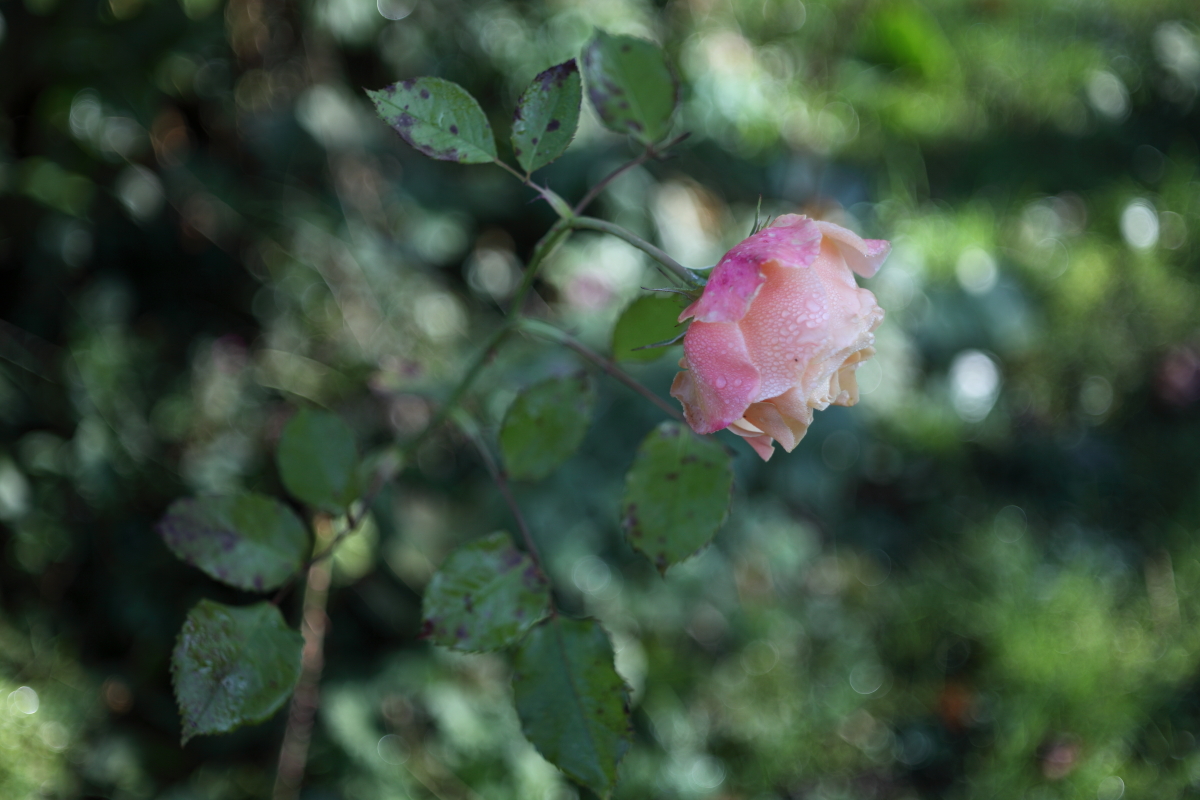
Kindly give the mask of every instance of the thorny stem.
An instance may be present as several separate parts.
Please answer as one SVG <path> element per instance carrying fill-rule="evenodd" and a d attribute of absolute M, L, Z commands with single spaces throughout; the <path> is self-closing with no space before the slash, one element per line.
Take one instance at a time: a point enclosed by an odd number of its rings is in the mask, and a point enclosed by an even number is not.
<path fill-rule="evenodd" d="M 526 186 L 535 190 L 555 211 L 561 217 L 569 217 L 573 215 L 571 208 L 564 199 L 547 187 L 534 183 L 529 174 L 522 174 L 506 163 L 497 158 L 493 162 L 514 176 Z"/>
<path fill-rule="evenodd" d="M 309 563 L 303 602 L 302 633 L 304 640 L 301 664 L 301 674 L 290 704 L 288 721 L 280 753 L 273 795 L 273 800 L 292 800 L 298 796 L 303 780 L 315 715 L 319 704 L 319 682 L 323 666 L 323 643 L 328 624 L 326 609 L 331 573 L 330 566 L 322 561 L 314 561 Z M 330 531 L 328 521 L 322 519 L 317 528 L 318 538 L 328 538 Z M 333 545 L 332 541 L 324 552 L 330 552 Z"/>
<path fill-rule="evenodd" d="M 674 146 L 690 136 L 690 132 L 686 132 L 668 142 L 661 147 L 647 146 L 643 152 L 633 159 L 619 166 L 590 189 L 572 210 L 575 215 L 581 215 L 584 211 L 612 181 L 630 169 L 652 159 L 659 158 Z"/>
<path fill-rule="evenodd" d="M 346 515 L 346 526 L 321 552 L 312 556 L 295 572 L 284 582 L 270 602 L 277 607 L 300 575 L 311 574 L 311 569 L 330 557 L 338 545 L 355 532 L 365 518 L 367 509 L 371 498 L 364 498 L 361 503 L 361 510 L 357 514 L 352 510 Z"/>
<path fill-rule="evenodd" d="M 537 244 L 526 268 L 522 283 L 517 290 L 509 307 L 508 315 L 511 320 L 521 317 L 525 302 L 531 290 L 538 271 L 544 262 L 570 234 L 570 219 L 562 218 L 555 223 Z"/>
<path fill-rule="evenodd" d="M 385 485 L 398 471 L 402 464 L 401 460 L 393 454 L 386 454 L 375 468 L 371 484 L 366 493 L 359 499 L 357 511 L 352 505 L 347 511 L 345 528 L 320 552 L 310 557 L 280 588 L 270 603 L 278 605 L 289 590 L 298 576 L 306 573 L 314 566 L 330 557 L 339 545 L 347 538 L 357 531 L 364 520 L 375 498 Z"/>
<path fill-rule="evenodd" d="M 511 491 L 506 472 L 498 464 L 491 452 L 476 421 L 468 414 L 460 409 L 456 409 L 453 415 L 455 421 L 476 447 L 488 471 L 504 498 L 517 524 L 531 558 L 540 571 L 545 572 L 540 554 L 524 516 Z"/>
<path fill-rule="evenodd" d="M 567 347 L 597 366 L 609 375 L 647 399 L 674 419 L 682 421 L 683 418 L 679 411 L 608 359 L 592 350 L 570 334 L 552 325 L 538 320 L 522 319 L 518 323 L 521 330 L 533 335 L 559 343 Z"/>
<path fill-rule="evenodd" d="M 471 385 L 507 336 L 511 333 L 516 321 L 510 316 L 493 334 L 459 381 L 450 395 L 430 420 L 415 437 L 400 446 L 399 451 L 403 460 L 407 460 L 428 437 L 443 424 L 459 403 Z"/>
<path fill-rule="evenodd" d="M 703 284 L 693 273 L 662 250 L 622 227 L 606 221 L 590 217 L 575 217 L 569 220 L 570 227 L 577 229 L 590 229 L 610 234 L 623 240 L 646 253 L 665 269 L 664 274 L 669 278 L 677 281 L 686 286 L 700 288 Z"/>
<path fill-rule="evenodd" d="M 309 559 L 279 590 L 271 602 L 278 605 L 296 580 L 313 566 L 331 555 L 338 546 L 358 529 L 375 495 L 399 470 L 420 445 L 454 413 L 465 394 L 496 351 L 514 328 L 520 327 L 530 333 L 561 343 L 598 366 L 608 374 L 649 400 L 674 419 L 683 419 L 678 411 L 607 359 L 599 355 L 568 334 L 548 324 L 525 318 L 523 308 L 541 266 L 574 229 L 590 229 L 616 236 L 645 252 L 664 268 L 669 277 L 694 288 L 702 285 L 695 275 L 660 249 L 620 226 L 596 218 L 573 216 L 582 209 L 610 182 L 627 169 L 657 157 L 685 138 L 685 134 L 658 148 L 649 147 L 641 155 L 614 171 L 589 192 L 571 212 L 557 195 L 534 183 L 498 158 L 494 162 L 537 191 L 562 215 L 536 245 L 519 286 L 509 307 L 507 319 L 495 331 L 462 376 L 450 395 L 416 436 L 393 450 L 376 474 L 373 487 L 361 501 L 361 511 L 348 513 L 346 528 L 334 538 L 322 552 Z M 502 473 L 492 461 L 490 467 L 520 524 L 528 544 L 533 545 Z"/>
<path fill-rule="evenodd" d="M 493 162 L 493 163 L 510 173 L 524 184 L 529 185 L 530 181 L 528 176 L 519 172 L 508 164 L 496 157 Z"/>

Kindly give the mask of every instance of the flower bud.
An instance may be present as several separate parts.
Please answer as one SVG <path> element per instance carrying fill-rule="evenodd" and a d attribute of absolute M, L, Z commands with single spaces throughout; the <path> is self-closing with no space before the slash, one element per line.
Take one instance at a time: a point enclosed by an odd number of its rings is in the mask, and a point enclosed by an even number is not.
<path fill-rule="evenodd" d="M 765 461 L 771 457 L 775 440 L 789 453 L 803 437 L 812 420 L 812 413 L 834 404 L 850 406 L 859 400 L 855 369 L 873 354 L 874 332 L 885 315 L 871 292 L 857 286 L 852 273 L 872 277 L 891 250 L 887 240 L 865 240 L 845 228 L 798 215 L 785 215 L 731 249 L 715 267 L 700 298 L 681 313 L 679 321 L 694 318 L 684 338 L 684 356 L 670 393 L 681 401 L 687 421 L 696 432 L 706 434 L 725 428 L 745 439 Z"/>

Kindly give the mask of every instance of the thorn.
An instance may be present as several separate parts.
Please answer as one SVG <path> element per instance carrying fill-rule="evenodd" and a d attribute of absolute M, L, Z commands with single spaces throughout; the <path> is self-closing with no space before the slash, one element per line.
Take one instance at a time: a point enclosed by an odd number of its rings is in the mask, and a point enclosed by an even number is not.
<path fill-rule="evenodd" d="M 687 331 L 685 330 L 672 339 L 646 345 L 633 348 L 631 348 L 631 351 L 636 351 L 652 349 L 673 345 L 679 342 L 686 335 Z"/>
<path fill-rule="evenodd" d="M 673 288 L 665 288 L 639 287 L 646 291 L 672 293 L 682 295 L 690 299 L 694 299 L 694 293 L 684 290 Z"/>

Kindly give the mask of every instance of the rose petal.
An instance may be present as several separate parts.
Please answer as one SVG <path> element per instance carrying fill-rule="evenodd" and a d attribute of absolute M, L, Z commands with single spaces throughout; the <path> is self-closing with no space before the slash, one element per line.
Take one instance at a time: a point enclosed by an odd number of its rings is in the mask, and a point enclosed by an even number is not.
<path fill-rule="evenodd" d="M 771 437 L 766 435 L 751 437 L 746 438 L 747 443 L 750 444 L 757 454 L 761 457 L 763 461 L 769 461 L 774 452 Z"/>
<path fill-rule="evenodd" d="M 708 323 L 693 321 L 684 340 L 685 357 L 680 364 L 688 371 L 677 374 L 670 393 L 682 402 L 688 423 L 697 433 L 708 434 L 724 428 L 742 416 L 759 389 L 760 376 L 747 351 L 744 336 L 736 323 Z"/>
<path fill-rule="evenodd" d="M 754 303 L 753 312 L 738 324 L 743 331 L 749 356 L 761 374 L 762 384 L 752 401 L 760 401 L 779 395 L 796 385 L 800 377 L 812 363 L 823 361 L 827 353 L 850 344 L 851 332 L 830 331 L 830 320 L 840 322 L 851 314 L 846 307 L 852 298 L 854 311 L 858 311 L 858 301 L 850 293 L 857 290 L 835 284 L 831 290 L 819 269 L 794 270 L 785 268 L 774 262 L 763 267 L 767 280 Z"/>
<path fill-rule="evenodd" d="M 872 277 L 878 270 L 890 252 L 891 246 L 887 240 L 865 240 L 850 230 L 829 222 L 819 221 L 815 223 L 823 235 L 835 243 L 846 263 L 854 273 L 866 278 Z"/>
<path fill-rule="evenodd" d="M 783 215 L 767 228 L 748 238 L 729 251 L 714 269 L 700 298 L 681 312 L 679 322 L 693 316 L 700 322 L 737 322 L 745 316 L 766 279 L 761 267 L 770 262 L 793 268 L 808 267 L 816 258 L 820 250 L 821 232 L 814 221 L 799 215 Z"/>
<path fill-rule="evenodd" d="M 727 430 L 745 439 L 753 448 L 764 461 L 768 461 L 773 453 L 773 438 L 744 418 L 736 421 L 729 426 Z"/>
<path fill-rule="evenodd" d="M 766 434 L 778 442 L 787 452 L 791 452 L 799 441 L 797 436 L 783 416 L 779 407 L 769 402 L 752 403 L 745 413 L 745 420 L 760 429 Z"/>
<path fill-rule="evenodd" d="M 782 416 L 792 429 L 798 443 L 803 437 L 813 420 L 813 410 L 801 388 L 797 387 L 767 401 L 778 408 Z"/>

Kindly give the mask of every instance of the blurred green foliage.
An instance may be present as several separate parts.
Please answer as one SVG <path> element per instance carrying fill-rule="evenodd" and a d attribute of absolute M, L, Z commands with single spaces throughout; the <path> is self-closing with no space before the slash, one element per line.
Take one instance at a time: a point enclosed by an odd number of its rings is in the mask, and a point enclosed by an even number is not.
<path fill-rule="evenodd" d="M 175 561 L 152 526 L 177 496 L 244 489 L 282 495 L 271 457 L 292 407 L 333 408 L 372 448 L 418 431 L 518 285 L 522 261 L 554 216 L 499 169 L 429 162 L 375 120 L 363 88 L 425 74 L 459 82 L 478 98 L 505 149 L 510 110 L 536 73 L 576 55 L 595 27 L 660 40 L 680 74 L 685 102 L 673 128 L 694 133 L 675 158 L 632 170 L 603 193 L 597 212 L 655 241 L 687 266 L 707 267 L 749 230 L 760 194 L 766 214 L 806 210 L 895 243 L 872 288 L 887 313 L 857 408 L 823 411 L 797 451 L 763 466 L 748 451 L 738 459 L 733 517 L 707 551 L 660 578 L 619 533 L 622 476 L 661 413 L 621 387 L 599 382 L 596 421 L 577 453 L 546 481 L 516 487 L 566 608 L 598 617 L 612 634 L 618 669 L 632 689 L 635 731 L 616 796 L 677 798 L 1164 797 L 1200 795 L 1200 548 L 1200 326 L 1196 325 L 1200 246 L 1200 14 L 1191 0 L 997 0 L 482 2 L 411 0 L 9 0 L 0 10 L 0 668 L 0 796 L 250 798 L 270 793 L 284 720 L 179 747 L 168 665 L 176 631 L 200 596 L 242 605 L 248 598 Z M 447 429 L 374 502 L 371 525 L 335 563 L 321 707 L 308 761 L 306 797 L 567 798 L 575 791 L 520 737 L 502 657 L 451 655 L 418 642 L 421 591 L 450 550 L 512 523 L 469 442 Z M 638 252 L 615 240 L 579 234 L 555 256 L 538 288 L 545 313 L 604 350 L 618 311 L 656 278 Z M 470 410 L 494 433 L 519 388 L 581 368 L 570 353 L 530 339 L 508 347 L 486 371 Z M 585 109 L 574 146 L 540 176 L 570 201 L 634 151 Z M 674 358 L 631 368 L 664 395 Z"/>

